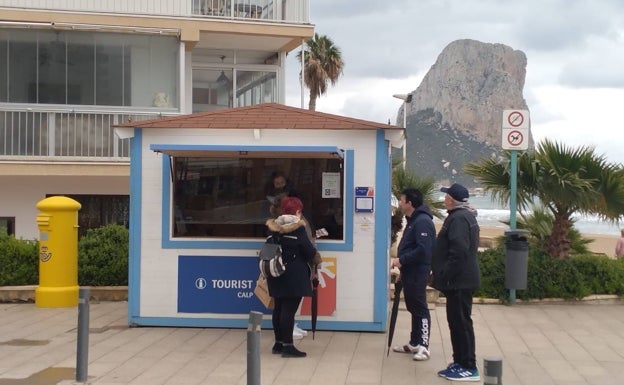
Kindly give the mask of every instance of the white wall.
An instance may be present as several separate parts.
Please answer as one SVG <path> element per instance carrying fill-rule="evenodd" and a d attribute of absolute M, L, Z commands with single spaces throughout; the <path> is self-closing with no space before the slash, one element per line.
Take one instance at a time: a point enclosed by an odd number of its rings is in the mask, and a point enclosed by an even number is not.
<path fill-rule="evenodd" d="M 15 232 L 17 238 L 30 239 L 38 239 L 39 235 L 36 218 L 39 212 L 35 207 L 38 202 L 46 198 L 46 194 L 94 194 L 129 195 L 129 182 L 128 177 L 90 177 L 86 176 L 74 177 L 45 176 L 41 177 L 19 176 L 9 176 L 0 178 L 1 187 L 0 192 L 0 216 L 16 217 Z"/>
<path fill-rule="evenodd" d="M 375 186 L 376 131 L 349 131 L 297 130 L 295 135 L 284 135 L 284 130 L 261 130 L 260 140 L 254 140 L 253 130 L 177 130 L 143 130 L 142 213 L 140 313 L 140 317 L 206 317 L 206 314 L 177 314 L 177 299 L 178 255 L 256 256 L 255 250 L 175 249 L 161 249 L 162 198 L 162 155 L 155 153 L 149 149 L 151 144 L 193 144 L 228 145 L 307 146 L 334 146 L 355 152 L 354 186 Z M 374 244 L 374 213 L 356 213 L 354 220 L 354 249 L 348 252 L 323 252 L 324 257 L 337 257 L 337 309 L 331 319 L 337 321 L 354 321 L 369 322 L 373 320 Z M 210 317 L 220 317 L 217 313 Z"/>

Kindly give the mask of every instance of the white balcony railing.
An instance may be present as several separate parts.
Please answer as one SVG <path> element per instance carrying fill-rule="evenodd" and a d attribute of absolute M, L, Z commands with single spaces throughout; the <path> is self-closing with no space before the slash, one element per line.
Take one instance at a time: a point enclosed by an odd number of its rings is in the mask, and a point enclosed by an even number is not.
<path fill-rule="evenodd" d="M 305 24 L 309 24 L 309 0 L 155 0 L 151 1 L 139 0 L 84 0 L 80 1 L 68 0 L 0 0 L 0 7 L 94 13 L 110 13 L 163 16 L 182 17 L 210 17 L 232 19 L 251 19 L 259 21 L 266 21 Z"/>
<path fill-rule="evenodd" d="M 118 139 L 114 134 L 113 126 L 124 122 L 137 121 L 156 118 L 160 115 L 153 113 L 126 113 L 47 111 L 37 111 L 29 110 L 0 110 L 0 159 L 4 156 L 43 156 L 52 157 L 56 156 L 73 157 L 106 157 L 110 158 L 129 157 L 129 139 Z"/>

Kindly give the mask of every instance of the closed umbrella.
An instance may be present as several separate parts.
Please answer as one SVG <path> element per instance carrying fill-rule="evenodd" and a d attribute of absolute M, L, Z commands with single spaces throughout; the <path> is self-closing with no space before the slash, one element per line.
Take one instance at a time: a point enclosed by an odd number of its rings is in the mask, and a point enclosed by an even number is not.
<path fill-rule="evenodd" d="M 395 329 L 400 301 L 400 297 L 402 289 L 402 282 L 399 275 L 395 283 L 394 290 L 394 296 L 393 301 L 390 318 L 389 329 L 388 333 L 387 354 L 389 357 L 389 353 L 392 342 L 393 336 Z"/>
<path fill-rule="evenodd" d="M 312 288 L 311 307 L 311 324 L 313 340 L 314 340 L 316 328 L 318 312 L 318 287 L 319 283 L 318 274 L 318 267 L 315 267 L 315 271 L 314 276 L 312 281 L 312 285 L 313 289 Z"/>

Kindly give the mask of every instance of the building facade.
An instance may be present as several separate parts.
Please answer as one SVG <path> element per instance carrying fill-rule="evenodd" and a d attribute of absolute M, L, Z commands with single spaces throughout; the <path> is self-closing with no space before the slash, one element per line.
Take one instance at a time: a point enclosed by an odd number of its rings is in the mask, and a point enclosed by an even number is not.
<path fill-rule="evenodd" d="M 110 223 L 128 224 L 130 175 L 129 166 L 130 140 L 114 136 L 113 125 L 155 118 L 267 103 L 285 103 L 285 57 L 314 34 L 314 28 L 309 23 L 308 0 L 127 0 L 123 1 L 21 0 L 0 0 L 0 162 L 0 227 L 19 238 L 31 239 L 38 238 L 35 203 L 51 195 L 65 195 L 80 201 L 79 222 L 82 231 Z"/>

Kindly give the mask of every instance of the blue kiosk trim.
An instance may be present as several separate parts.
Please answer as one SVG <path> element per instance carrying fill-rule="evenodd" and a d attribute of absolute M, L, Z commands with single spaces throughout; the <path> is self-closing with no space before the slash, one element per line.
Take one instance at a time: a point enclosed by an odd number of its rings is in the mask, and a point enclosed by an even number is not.
<path fill-rule="evenodd" d="M 374 244 L 374 287 L 373 322 L 343 321 L 318 321 L 317 329 L 321 330 L 385 332 L 387 326 L 388 294 L 388 252 L 390 232 L 391 160 L 383 130 L 378 130 L 376 143 L 375 178 L 376 190 Z M 249 325 L 247 315 L 234 316 L 228 318 L 140 317 L 141 226 L 142 160 L 142 131 L 135 128 L 135 135 L 131 141 L 131 154 L 133 154 L 130 170 L 130 200 L 131 204 L 130 227 L 130 249 L 128 299 L 128 323 L 134 325 L 197 327 L 222 327 L 245 328 Z M 258 249 L 263 241 L 173 241 L 170 236 L 171 216 L 171 188 L 170 157 L 164 153 L 162 172 L 163 191 L 162 196 L 162 248 L 197 249 Z M 354 150 L 340 152 L 345 160 L 345 240 L 337 242 L 319 242 L 318 246 L 320 251 L 353 251 L 353 240 L 354 212 Z M 324 152 L 338 148 L 328 147 L 236 146 L 237 151 L 314 151 L 314 149 Z M 164 146 L 154 145 L 150 148 L 155 151 L 169 149 L 184 150 L 199 147 L 195 146 Z M 231 146 L 199 146 L 217 151 L 229 151 Z M 310 321 L 302 319 L 297 321 L 305 328 L 310 328 Z M 263 320 L 262 327 L 271 328 L 271 320 Z"/>
<path fill-rule="evenodd" d="M 383 151 L 383 148 L 388 148 L 388 143 L 385 138 L 383 130 L 377 132 L 376 148 L 377 147 L 375 163 L 376 173 L 376 193 L 375 228 L 374 232 L 375 236 L 374 267 L 374 293 L 373 318 L 375 322 L 381 323 L 381 331 L 386 329 L 388 307 L 389 273 L 388 275 L 391 217 L 391 196 L 392 192 L 391 183 L 391 179 L 392 161 L 391 156 L 387 151 Z"/>
<path fill-rule="evenodd" d="M 220 152 L 233 151 L 252 152 L 256 151 L 267 152 L 296 152 L 331 153 L 336 154 L 345 160 L 345 201 L 344 216 L 345 232 L 343 241 L 332 241 L 318 240 L 317 245 L 319 251 L 353 251 L 353 203 L 354 187 L 353 175 L 354 171 L 353 150 L 344 151 L 334 147 L 286 146 L 231 146 L 205 145 L 151 145 L 150 149 L 163 153 L 162 179 L 163 183 L 162 198 L 163 205 L 162 226 L 162 249 L 245 249 L 256 250 L 260 248 L 264 240 L 218 240 L 202 239 L 192 240 L 171 238 L 171 215 L 172 211 L 171 202 L 171 179 L 170 156 L 165 153 L 169 151 L 213 151 Z"/>
<path fill-rule="evenodd" d="M 130 168 L 130 204 L 129 227 L 129 253 L 128 308 L 128 320 L 131 325 L 135 323 L 135 319 L 139 318 L 140 310 L 140 290 L 141 252 L 141 227 L 142 165 L 142 158 L 141 154 L 142 146 L 142 131 L 138 129 L 134 129 L 134 135 L 131 139 L 130 150 L 131 157 Z M 132 154 L 139 154 L 133 157 Z"/>

